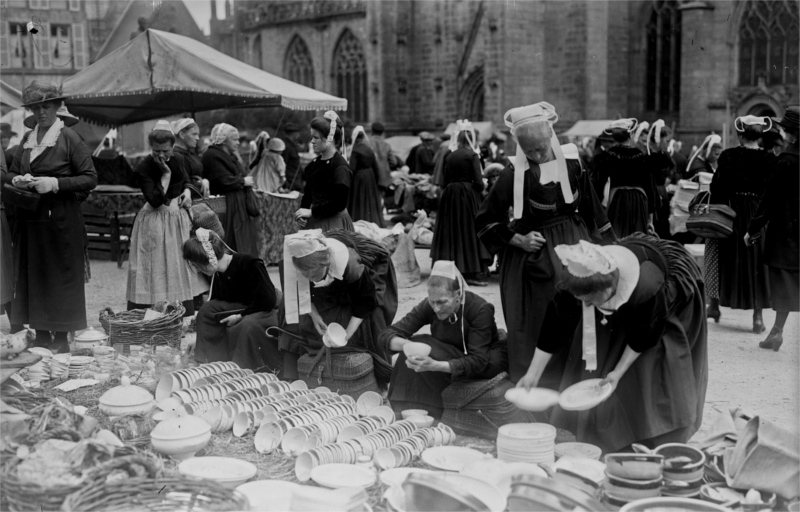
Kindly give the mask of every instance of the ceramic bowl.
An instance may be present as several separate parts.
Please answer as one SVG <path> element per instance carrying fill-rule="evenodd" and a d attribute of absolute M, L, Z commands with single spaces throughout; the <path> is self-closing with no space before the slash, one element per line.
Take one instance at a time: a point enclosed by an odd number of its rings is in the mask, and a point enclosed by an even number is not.
<path fill-rule="evenodd" d="M 326 346 L 336 348 L 344 347 L 347 344 L 346 331 L 340 324 L 333 322 L 328 325 L 328 326 L 323 336 L 323 342 Z"/>
<path fill-rule="evenodd" d="M 699 479 L 703 476 L 704 466 L 706 459 L 705 455 L 701 450 L 685 444 L 679 443 L 671 443 L 658 446 L 653 453 L 664 456 L 663 471 L 663 475 L 665 479 L 689 482 L 693 482 Z M 672 461 L 679 457 L 688 459 L 691 461 L 681 465 L 673 464 Z"/>
<path fill-rule="evenodd" d="M 154 449 L 177 460 L 181 460 L 192 457 L 209 443 L 211 436 L 211 428 L 205 420 L 195 416 L 179 416 L 166 419 L 158 424 L 150 433 L 151 441 Z"/>
<path fill-rule="evenodd" d="M 414 342 L 410 342 L 403 345 L 403 350 L 404 354 L 408 357 L 419 357 L 423 358 L 428 356 L 433 348 L 429 345 L 424 343 Z"/>
<path fill-rule="evenodd" d="M 657 497 L 661 495 L 662 480 L 660 477 L 652 480 L 634 480 L 621 478 L 610 475 L 606 473 L 607 478 L 604 484 L 605 491 L 610 495 L 620 500 L 631 501 L 642 499 Z"/>
<path fill-rule="evenodd" d="M 617 453 L 605 455 L 606 470 L 609 475 L 616 477 L 637 480 L 653 480 L 662 476 L 662 465 L 664 458 L 662 455 L 656 455 L 625 453 Z"/>
<path fill-rule="evenodd" d="M 413 416 L 428 416 L 428 411 L 420 409 L 408 409 L 401 412 L 402 419 L 408 419 Z"/>
<path fill-rule="evenodd" d="M 412 416 L 407 418 L 416 425 L 418 429 L 427 428 L 432 426 L 434 422 L 434 418 L 430 416 Z"/>

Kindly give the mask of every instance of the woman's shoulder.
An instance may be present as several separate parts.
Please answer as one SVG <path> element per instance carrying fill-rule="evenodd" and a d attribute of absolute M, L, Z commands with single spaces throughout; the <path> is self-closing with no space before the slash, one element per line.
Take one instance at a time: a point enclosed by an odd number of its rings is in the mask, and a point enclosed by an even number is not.
<path fill-rule="evenodd" d="M 265 265 L 262 259 L 252 255 L 243 253 L 235 253 L 232 257 L 232 261 L 236 262 L 239 266 L 247 268 L 254 268 L 260 265 Z"/>
<path fill-rule="evenodd" d="M 663 287 L 666 281 L 666 277 L 661 269 L 654 263 L 650 261 L 645 261 L 640 263 L 640 268 L 639 279 L 629 300 L 628 303 L 632 305 L 641 304 L 648 301 L 658 293 Z"/>

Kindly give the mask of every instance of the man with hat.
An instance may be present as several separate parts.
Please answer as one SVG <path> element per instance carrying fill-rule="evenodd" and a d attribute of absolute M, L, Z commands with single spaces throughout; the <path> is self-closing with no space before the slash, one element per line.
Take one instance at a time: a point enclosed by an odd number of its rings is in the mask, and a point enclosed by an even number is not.
<path fill-rule="evenodd" d="M 766 226 L 764 258 L 769 271 L 770 301 L 776 313 L 775 323 L 767 338 L 759 343 L 759 347 L 778 351 L 783 342 L 782 332 L 789 313 L 800 311 L 800 234 L 797 229 L 800 224 L 800 174 L 797 169 L 800 164 L 798 145 L 798 130 L 800 126 L 800 106 L 791 106 L 786 109 L 784 117 L 773 119 L 782 129 L 786 143 L 784 150 L 778 156 L 774 172 L 762 197 L 755 215 L 751 219 L 747 233 L 744 238 L 746 245 L 752 245 L 761 235 Z"/>
<path fill-rule="evenodd" d="M 288 122 L 283 129 L 283 135 L 279 138 L 284 141 L 285 145 L 282 156 L 286 166 L 285 177 L 286 175 L 286 186 L 292 190 L 303 191 L 303 185 L 302 172 L 300 165 L 299 149 L 301 132 L 300 128 L 296 123 Z"/>
<path fill-rule="evenodd" d="M 409 167 L 409 173 L 426 174 L 432 175 L 434 170 L 435 158 L 434 142 L 435 138 L 430 132 L 424 131 L 418 134 L 422 143 L 412 148 L 406 163 Z"/>
<path fill-rule="evenodd" d="M 4 154 L 8 154 L 9 147 L 11 138 L 18 134 L 12 130 L 10 123 L 0 123 L 0 145 Z"/>

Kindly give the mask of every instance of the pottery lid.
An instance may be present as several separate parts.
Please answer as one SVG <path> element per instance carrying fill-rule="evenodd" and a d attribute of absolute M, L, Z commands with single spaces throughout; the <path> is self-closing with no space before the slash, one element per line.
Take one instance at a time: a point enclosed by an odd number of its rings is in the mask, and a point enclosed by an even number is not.
<path fill-rule="evenodd" d="M 101 331 L 97 330 L 93 327 L 89 327 L 89 328 L 75 335 L 75 341 L 83 342 L 98 341 L 106 340 L 109 337 Z"/>
<path fill-rule="evenodd" d="M 122 376 L 120 385 L 110 389 L 103 394 L 99 400 L 99 404 L 111 407 L 126 407 L 144 405 L 154 401 L 153 395 L 143 388 L 135 385 L 131 385 L 128 376 Z"/>
<path fill-rule="evenodd" d="M 183 415 L 162 420 L 151 432 L 150 436 L 157 439 L 166 440 L 184 439 L 200 435 L 210 431 L 210 427 L 208 423 L 199 417 L 190 415 Z"/>

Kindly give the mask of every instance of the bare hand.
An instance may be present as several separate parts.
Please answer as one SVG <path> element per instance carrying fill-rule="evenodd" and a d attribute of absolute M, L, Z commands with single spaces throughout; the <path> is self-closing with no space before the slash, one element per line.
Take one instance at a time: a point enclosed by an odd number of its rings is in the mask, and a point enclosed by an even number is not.
<path fill-rule="evenodd" d="M 188 208 L 191 207 L 192 203 L 191 192 L 188 190 L 184 190 L 184 191 L 181 196 L 180 203 L 180 207 L 184 208 Z"/>
<path fill-rule="evenodd" d="M 254 181 L 252 176 L 246 176 L 244 179 L 244 186 L 247 187 L 253 187 L 254 185 Z"/>
<path fill-rule="evenodd" d="M 519 388 L 523 388 L 528 391 L 532 388 L 538 387 L 538 381 L 539 379 L 529 372 L 528 372 L 517 382 L 516 387 Z"/>
<path fill-rule="evenodd" d="M 439 364 L 440 362 L 433 359 L 428 356 L 423 357 L 413 356 L 406 359 L 406 366 L 416 372 L 441 371 Z"/>
<path fill-rule="evenodd" d="M 296 211 L 295 216 L 296 219 L 303 218 L 310 218 L 312 215 L 311 209 L 307 208 L 301 208 Z"/>
<path fill-rule="evenodd" d="M 314 326 L 317 331 L 321 336 L 325 334 L 328 326 L 321 317 L 317 314 L 312 313 L 310 314 Z"/>
<path fill-rule="evenodd" d="M 743 240 L 745 245 L 748 246 L 749 246 L 753 245 L 754 241 L 753 242 L 752 238 L 749 233 L 746 233 L 744 236 Z"/>
<path fill-rule="evenodd" d="M 606 377 L 598 383 L 598 386 L 603 387 L 608 384 L 610 384 L 612 388 L 612 393 L 616 390 L 621 376 L 618 372 L 614 371 L 608 373 Z"/>
<path fill-rule="evenodd" d="M 160 157 L 157 156 L 153 158 L 156 163 L 161 169 L 163 174 L 167 174 L 171 173 L 171 169 L 168 166 L 165 160 Z"/>
<path fill-rule="evenodd" d="M 531 231 L 526 235 L 522 236 L 521 244 L 521 248 L 527 252 L 534 252 L 539 251 L 543 247 L 546 242 L 545 238 L 541 234 L 540 232 L 535 231 Z"/>
<path fill-rule="evenodd" d="M 299 228 L 303 228 L 305 227 L 307 223 L 307 219 L 303 218 L 296 218 L 295 221 L 297 225 Z"/>
<path fill-rule="evenodd" d="M 201 179 L 201 190 L 203 197 L 209 197 L 210 195 L 210 184 L 209 180 L 205 179 Z"/>
<path fill-rule="evenodd" d="M 225 325 L 228 327 L 230 327 L 240 322 L 243 318 L 241 314 L 234 314 L 220 320 L 220 323 Z"/>
<path fill-rule="evenodd" d="M 49 177 L 37 177 L 33 179 L 30 187 L 40 194 L 45 194 L 56 191 L 58 183 L 57 178 Z"/>

